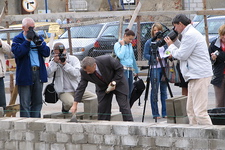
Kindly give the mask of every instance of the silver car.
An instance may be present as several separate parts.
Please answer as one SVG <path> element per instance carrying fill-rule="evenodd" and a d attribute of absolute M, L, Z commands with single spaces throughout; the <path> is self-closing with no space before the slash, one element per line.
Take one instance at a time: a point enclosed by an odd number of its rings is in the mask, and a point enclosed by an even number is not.
<path fill-rule="evenodd" d="M 220 26 L 225 24 L 225 16 L 220 16 L 216 17 L 213 17 L 207 18 L 208 31 L 209 43 L 210 43 L 215 39 L 218 37 L 218 30 Z M 200 23 L 195 26 L 195 27 L 198 31 L 204 35 L 205 35 L 205 26 L 204 21 L 203 19 Z"/>

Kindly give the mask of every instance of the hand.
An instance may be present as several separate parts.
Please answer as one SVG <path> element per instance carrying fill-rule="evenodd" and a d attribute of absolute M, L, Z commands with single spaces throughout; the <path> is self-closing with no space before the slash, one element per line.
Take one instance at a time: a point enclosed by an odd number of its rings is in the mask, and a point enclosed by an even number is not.
<path fill-rule="evenodd" d="M 58 54 L 54 54 L 54 62 L 59 63 L 60 62 Z"/>
<path fill-rule="evenodd" d="M 125 41 L 124 40 L 120 40 L 119 42 L 121 45 L 125 45 Z"/>
<path fill-rule="evenodd" d="M 168 46 L 169 46 L 174 43 L 170 38 L 171 37 L 166 36 L 164 39 Z"/>
<path fill-rule="evenodd" d="M 218 56 L 213 53 L 211 53 L 211 56 L 212 60 L 216 60 L 217 57 Z"/>
<path fill-rule="evenodd" d="M 77 103 L 76 100 L 73 104 L 73 105 L 70 110 L 72 114 L 75 114 L 77 110 L 78 101 Z"/>
<path fill-rule="evenodd" d="M 169 59 L 173 59 L 171 58 L 173 57 L 171 53 L 168 57 Z"/>
<path fill-rule="evenodd" d="M 28 30 L 27 33 L 26 38 L 29 40 L 33 40 L 34 36 L 35 36 L 35 32 L 32 30 Z"/>

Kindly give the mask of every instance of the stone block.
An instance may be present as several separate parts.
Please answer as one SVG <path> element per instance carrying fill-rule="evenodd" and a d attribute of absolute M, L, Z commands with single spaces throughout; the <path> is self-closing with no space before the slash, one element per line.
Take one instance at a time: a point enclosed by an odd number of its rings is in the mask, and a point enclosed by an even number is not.
<path fill-rule="evenodd" d="M 92 134 L 88 134 L 88 143 L 93 144 L 102 144 L 103 142 L 103 135 Z"/>
<path fill-rule="evenodd" d="M 112 128 L 112 134 L 119 135 L 128 135 L 129 133 L 129 126 L 125 125 L 113 125 Z"/>
<path fill-rule="evenodd" d="M 89 119 L 93 116 L 97 116 L 98 110 L 98 104 L 97 97 L 89 97 L 91 98 L 87 98 L 83 100 L 84 106 L 84 119 Z"/>
<path fill-rule="evenodd" d="M 123 145 L 136 146 L 137 146 L 138 140 L 138 136 L 133 136 L 127 135 L 122 137 L 121 138 L 121 144 Z"/>
<path fill-rule="evenodd" d="M 88 140 L 88 135 L 84 133 L 76 133 L 72 135 L 72 143 L 79 144 L 86 144 Z"/>
<path fill-rule="evenodd" d="M 55 122 L 53 123 L 46 123 L 46 131 L 49 132 L 58 132 L 60 129 L 60 124 L 62 123 L 58 122 L 57 123 Z"/>
<path fill-rule="evenodd" d="M 10 133 L 10 140 L 13 140 L 11 141 L 15 140 L 18 141 L 16 140 L 21 141 L 25 140 L 25 131 L 20 131 L 22 130 L 16 131 L 17 130 L 12 130 Z"/>
<path fill-rule="evenodd" d="M 33 141 L 37 142 L 39 139 L 39 132 L 35 131 L 28 131 L 30 132 L 26 132 L 26 135 L 25 139 L 26 141 L 30 141 L 35 142 Z"/>
<path fill-rule="evenodd" d="M 50 147 L 48 143 L 42 142 L 35 142 L 34 149 L 37 150 L 46 150 L 51 149 L 48 147 Z"/>
<path fill-rule="evenodd" d="M 20 142 L 19 143 L 19 150 L 29 150 L 27 149 L 32 150 L 34 149 L 34 142 L 33 144 L 33 142 L 25 141 L 26 142 L 22 141 Z M 44 149 L 44 147 L 40 147 L 43 149 Z M 39 149 L 35 149 L 36 150 L 37 150 Z"/>
<path fill-rule="evenodd" d="M 54 143 L 58 142 L 56 140 L 56 133 L 54 133 L 50 132 L 52 133 L 47 132 L 49 133 L 43 132 L 41 132 L 40 135 L 40 142 L 45 142 Z"/>
<path fill-rule="evenodd" d="M 104 135 L 104 143 L 107 145 L 119 145 L 120 141 L 120 140 L 119 136 L 113 135 L 109 135 L 111 134 L 107 135 Z"/>
<path fill-rule="evenodd" d="M 106 134 L 111 134 L 111 126 L 109 125 L 97 125 L 99 126 L 95 126 L 96 130 L 96 133 L 99 134 L 105 135 Z"/>
<path fill-rule="evenodd" d="M 81 144 L 66 144 L 66 150 L 81 150 L 82 148 L 81 149 Z"/>
<path fill-rule="evenodd" d="M 83 133 L 84 131 L 82 124 L 78 123 L 74 123 L 72 122 L 70 123 L 62 123 L 61 125 L 61 129 L 62 133 L 66 133 L 70 134 L 75 133 Z"/>
<path fill-rule="evenodd" d="M 187 116 L 186 109 L 187 96 L 185 96 L 181 95 L 183 96 L 174 97 L 166 100 L 167 116 L 167 123 L 177 123 L 186 124 L 188 119 L 185 117 Z"/>
<path fill-rule="evenodd" d="M 82 150 L 98 150 L 98 146 L 94 144 L 84 144 L 86 145 L 82 145 Z"/>
<path fill-rule="evenodd" d="M 44 131 L 45 129 L 45 123 L 35 122 L 29 122 L 28 129 L 34 131 Z"/>
<path fill-rule="evenodd" d="M 51 144 L 51 150 L 65 150 L 65 144 L 57 143 L 53 143 L 55 144 Z"/>
<path fill-rule="evenodd" d="M 176 117 L 176 123 L 179 124 L 189 124 L 189 120 L 187 116 L 183 117 Z"/>
<path fill-rule="evenodd" d="M 71 140 L 71 135 L 66 134 L 57 132 L 56 135 L 57 144 L 58 143 L 70 143 L 71 142 L 70 138 Z"/>
<path fill-rule="evenodd" d="M 187 96 L 185 96 L 178 98 L 174 99 L 174 105 L 176 117 L 183 117 L 187 116 L 186 107 L 187 100 Z"/>
<path fill-rule="evenodd" d="M 111 116 L 110 121 L 123 121 L 123 118 L 121 112 L 112 112 Z"/>
<path fill-rule="evenodd" d="M 0 117 L 4 117 L 4 111 L 3 107 L 0 107 Z"/>

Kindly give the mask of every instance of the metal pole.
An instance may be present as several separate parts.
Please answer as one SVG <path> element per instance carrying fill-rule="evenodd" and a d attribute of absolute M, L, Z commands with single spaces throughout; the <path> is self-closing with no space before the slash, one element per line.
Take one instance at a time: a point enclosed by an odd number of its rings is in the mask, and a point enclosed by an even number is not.
<path fill-rule="evenodd" d="M 48 0 L 45 0 L 45 11 L 47 15 L 48 12 Z M 47 22 L 48 22 L 47 18 L 46 21 Z"/>

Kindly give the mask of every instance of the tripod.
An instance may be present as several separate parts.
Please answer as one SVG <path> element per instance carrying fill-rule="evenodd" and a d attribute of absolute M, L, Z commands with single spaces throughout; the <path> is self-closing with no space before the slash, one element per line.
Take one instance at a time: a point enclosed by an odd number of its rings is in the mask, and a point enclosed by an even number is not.
<path fill-rule="evenodd" d="M 171 97 L 173 97 L 173 95 L 169 84 L 168 79 L 166 75 L 165 69 L 164 69 L 161 57 L 158 50 L 158 46 L 157 42 L 151 42 L 151 46 L 152 50 L 151 51 L 151 55 L 150 62 L 148 68 L 148 72 L 146 82 L 147 82 L 145 91 L 145 95 L 144 100 L 145 100 L 144 107 L 143 111 L 142 122 L 144 122 L 144 119 L 146 107 L 146 103 L 148 98 L 149 88 L 150 80 L 151 76 L 152 68 L 154 68 L 154 66 L 157 66 L 157 62 L 156 58 L 158 58 L 160 65 L 162 69 L 162 73 L 165 78 L 166 83 Z M 156 76 L 153 80 L 152 88 L 156 91 L 157 91 L 157 81 L 158 83 L 157 78 Z M 157 98 L 158 96 L 156 92 L 154 95 L 154 105 L 156 106 L 158 100 Z M 155 121 L 156 123 L 157 121 L 157 117 L 154 117 Z"/>

